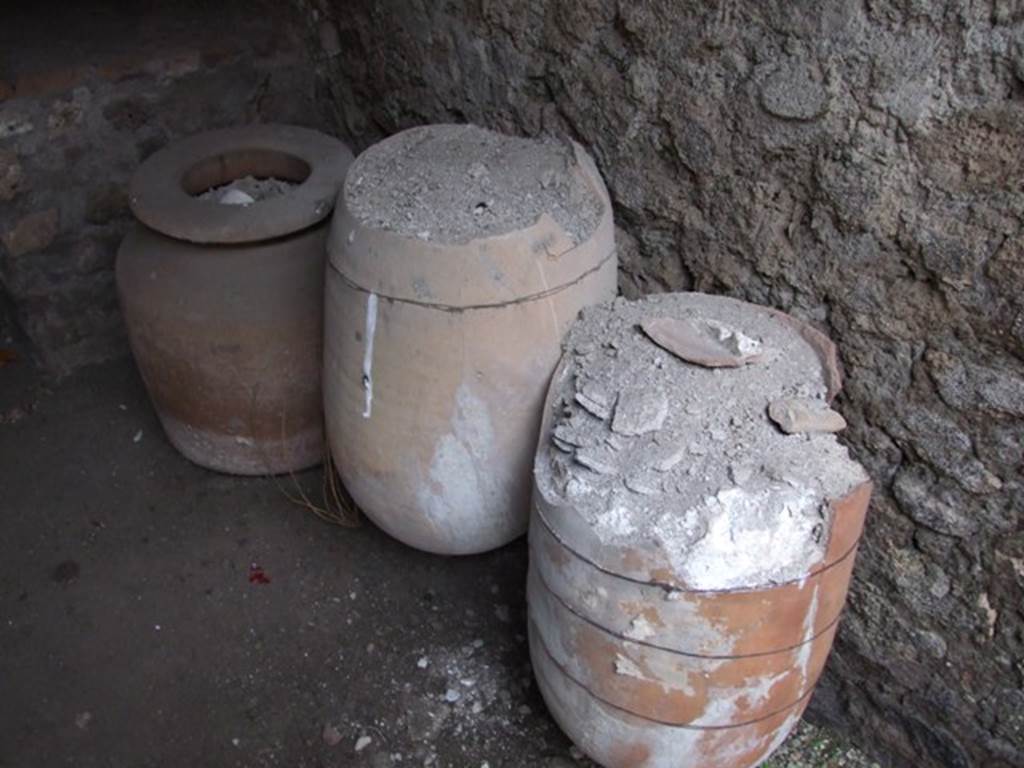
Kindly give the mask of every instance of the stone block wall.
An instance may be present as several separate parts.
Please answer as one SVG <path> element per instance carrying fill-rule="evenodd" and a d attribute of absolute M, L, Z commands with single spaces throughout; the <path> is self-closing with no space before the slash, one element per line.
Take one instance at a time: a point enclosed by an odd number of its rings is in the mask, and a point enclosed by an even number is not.
<path fill-rule="evenodd" d="M 683 3 L 676 0 L 297 0 L 307 19 L 324 98 L 332 106 L 338 128 L 361 143 L 424 122 L 469 121 L 520 134 L 565 133 L 589 147 L 608 181 L 620 227 L 621 288 L 627 295 L 684 288 L 723 293 L 775 306 L 814 322 L 838 341 L 849 380 L 839 405 L 852 423 L 845 439 L 876 480 L 878 488 L 841 636 L 811 712 L 847 731 L 889 765 L 1000 768 L 1024 765 L 1024 276 L 1024 3 L 1012 0 L 865 0 L 709 0 Z"/>
<path fill-rule="evenodd" d="M 142 159 L 177 137 L 208 129 L 252 122 L 280 121 L 321 128 L 324 122 L 314 102 L 311 71 L 292 7 L 269 1 L 209 3 L 194 1 L 163 3 L 146 0 L 135 3 L 23 3 L 4 11 L 0 29 L 0 287 L 2 300 L 42 364 L 60 374 L 84 364 L 128 353 L 112 278 L 117 246 L 131 221 L 125 191 L 129 178 Z"/>

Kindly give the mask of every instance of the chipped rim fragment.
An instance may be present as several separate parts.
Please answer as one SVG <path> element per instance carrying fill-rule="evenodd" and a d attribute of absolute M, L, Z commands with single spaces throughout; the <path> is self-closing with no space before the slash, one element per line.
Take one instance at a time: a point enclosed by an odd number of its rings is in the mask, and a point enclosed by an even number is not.
<path fill-rule="evenodd" d="M 758 351 L 749 353 L 731 352 L 719 343 L 717 349 L 705 339 L 694 333 L 697 320 L 693 318 L 684 319 L 665 316 L 652 318 L 639 323 L 643 333 L 654 343 L 666 351 L 685 362 L 709 368 L 735 368 L 758 362 L 763 358 L 762 346 L 756 341 Z M 677 344 L 694 343 L 700 348 L 693 348 L 684 353 Z M 705 325 L 715 327 L 712 323 L 705 321 Z M 715 324 L 720 330 L 724 327 L 720 324 Z M 733 335 L 744 335 L 737 331 Z M 685 338 L 679 337 L 681 332 Z"/>
<path fill-rule="evenodd" d="M 826 433 L 832 434 L 842 431 L 848 426 L 844 417 L 838 412 L 828 407 L 821 408 L 819 402 L 806 398 L 776 398 L 768 403 L 767 414 L 770 420 L 783 432 L 787 434 Z M 801 413 L 810 418 L 810 423 L 805 419 L 801 429 L 800 420 Z"/>
<path fill-rule="evenodd" d="M 830 404 L 841 390 L 843 382 L 843 375 L 836 345 L 828 336 L 808 323 L 779 310 L 769 307 L 762 307 L 781 322 L 794 327 L 802 338 L 814 349 L 820 361 L 826 385 L 826 402 Z"/>

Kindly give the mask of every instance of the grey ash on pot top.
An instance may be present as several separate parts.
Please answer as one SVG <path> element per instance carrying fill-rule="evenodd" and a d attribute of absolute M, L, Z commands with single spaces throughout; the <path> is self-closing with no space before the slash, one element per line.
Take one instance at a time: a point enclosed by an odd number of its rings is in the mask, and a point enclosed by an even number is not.
<path fill-rule="evenodd" d="M 597 228 L 605 204 L 580 172 L 571 143 L 553 138 L 529 139 L 510 136 L 470 125 L 433 125 L 408 130 L 380 142 L 361 154 L 349 170 L 343 193 L 346 207 L 364 226 L 444 244 L 465 243 L 473 239 L 509 233 L 531 226 L 543 213 L 549 214 L 575 244 L 582 242 Z"/>
<path fill-rule="evenodd" d="M 270 177 L 260 178 L 248 175 L 222 185 L 211 188 L 197 195 L 199 199 L 230 205 L 240 205 L 244 206 L 286 195 L 296 188 L 299 184 L 287 180 Z"/>
<path fill-rule="evenodd" d="M 788 323 L 767 309 L 724 297 L 689 293 L 654 295 L 632 303 L 623 299 L 586 309 L 566 337 L 567 373 L 554 383 L 550 434 L 544 436 L 534 467 L 538 490 L 566 514 L 579 514 L 603 545 L 656 550 L 682 582 L 697 590 L 752 587 L 802 578 L 823 557 L 833 519 L 827 500 L 841 498 L 868 477 L 832 433 L 784 434 L 767 414 L 769 403 L 783 397 L 826 408 L 827 379 L 817 351 Z M 639 325 L 656 318 L 676 319 L 694 327 L 705 327 L 725 345 L 757 353 L 746 365 L 714 368 L 686 362 L 653 341 Z"/>

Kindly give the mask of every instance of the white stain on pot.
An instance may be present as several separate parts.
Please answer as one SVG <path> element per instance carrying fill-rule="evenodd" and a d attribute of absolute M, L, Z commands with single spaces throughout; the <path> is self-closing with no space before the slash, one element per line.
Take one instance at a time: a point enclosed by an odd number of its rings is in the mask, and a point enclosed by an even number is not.
<path fill-rule="evenodd" d="M 437 440 L 429 469 L 429 477 L 418 493 L 420 504 L 436 528 L 468 541 L 472 540 L 485 522 L 490 527 L 488 512 L 508 509 L 507 491 L 493 460 L 497 442 L 487 404 L 474 394 L 464 381 L 457 390 L 450 431 Z"/>
<path fill-rule="evenodd" d="M 735 728 L 709 730 L 663 726 L 643 718 L 627 714 L 603 704 L 587 691 L 562 673 L 542 651 L 533 655 L 538 671 L 537 678 L 542 694 L 560 723 L 565 723 L 569 737 L 589 756 L 599 760 L 619 753 L 623 744 L 640 745 L 645 751 L 644 768 L 677 768 L 683 763 L 697 765 L 710 764 L 727 765 L 730 759 L 748 758 L 755 751 L 763 757 L 782 742 L 799 720 L 799 708 L 795 708 L 776 732 L 760 733 L 758 724 Z"/>
<path fill-rule="evenodd" d="M 625 632 L 625 636 L 638 640 L 644 640 L 656 634 L 656 630 L 646 618 L 642 615 L 638 615 L 631 620 L 629 627 Z"/>
<path fill-rule="evenodd" d="M 777 483 L 753 492 L 738 488 L 725 489 L 703 501 L 709 523 L 706 534 L 693 545 L 677 530 L 674 521 L 685 521 L 682 517 L 667 518 L 661 527 L 662 544 L 677 572 L 683 575 L 688 585 L 696 589 L 722 589 L 748 586 L 752 584 L 779 583 L 799 578 L 821 556 L 822 536 L 815 536 L 815 528 L 821 526 L 823 518 L 813 513 L 820 502 L 813 489 Z"/>
<path fill-rule="evenodd" d="M 600 540 L 604 543 L 612 542 L 616 538 L 623 538 L 635 532 L 636 528 L 632 521 L 632 516 L 628 505 L 621 503 L 619 498 L 614 498 L 608 509 L 598 515 L 594 530 Z"/>
<path fill-rule="evenodd" d="M 730 688 L 714 688 L 708 699 L 706 707 L 700 718 L 702 722 L 727 723 L 742 722 L 749 718 L 748 713 L 764 703 L 774 686 L 785 680 L 789 673 L 789 670 L 770 676 L 748 678 L 743 685 Z"/>
<path fill-rule="evenodd" d="M 639 667 L 630 659 L 618 653 L 615 660 L 615 670 L 617 674 L 635 678 L 642 680 L 646 679 Z"/>
<path fill-rule="evenodd" d="M 364 410 L 362 416 L 367 419 L 372 415 L 373 385 L 372 371 L 374 340 L 377 320 L 378 298 L 375 293 L 369 293 L 367 299 L 364 340 L 365 344 L 362 371 L 362 379 L 365 396 Z"/>
<path fill-rule="evenodd" d="M 814 587 L 811 602 L 804 619 L 802 628 L 803 632 L 802 643 L 798 651 L 796 665 L 800 670 L 804 683 L 808 683 L 808 673 L 814 645 L 811 641 L 814 639 L 819 601 L 819 586 L 816 582 Z"/>

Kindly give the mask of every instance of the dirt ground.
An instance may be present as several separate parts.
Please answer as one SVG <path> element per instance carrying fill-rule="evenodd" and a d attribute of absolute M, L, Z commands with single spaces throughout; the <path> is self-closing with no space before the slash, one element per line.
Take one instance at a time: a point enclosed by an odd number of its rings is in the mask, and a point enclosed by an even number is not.
<path fill-rule="evenodd" d="M 553 768 L 586 765 L 551 721 L 531 679 L 524 625 L 525 542 L 521 540 L 489 555 L 454 559 L 429 556 L 402 546 L 366 522 L 354 530 L 331 526 L 288 500 L 292 480 L 232 478 L 205 471 L 184 460 L 166 443 L 132 363 L 128 360 L 86 370 L 60 383 L 48 383 L 23 361 L 0 366 L 0 482 L 4 528 L 0 552 L 0 767 L 36 766 L 430 766 L 457 768 Z M 792 758 L 784 751 L 772 766 L 863 766 L 820 746 L 829 737 L 807 730 L 815 749 Z M 296 479 L 311 492 L 321 486 L 318 469 Z"/>

